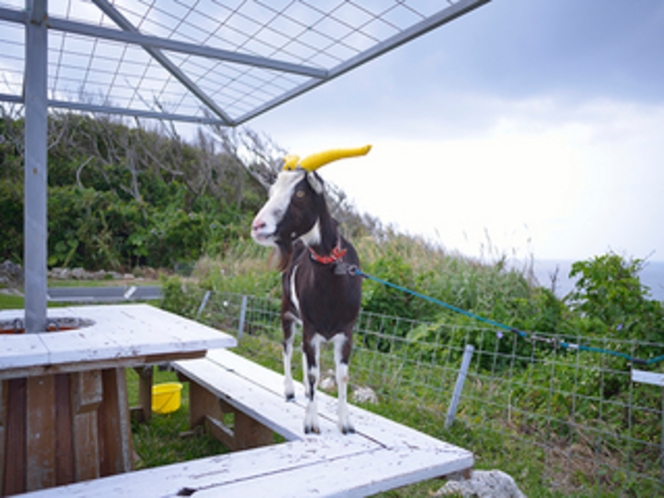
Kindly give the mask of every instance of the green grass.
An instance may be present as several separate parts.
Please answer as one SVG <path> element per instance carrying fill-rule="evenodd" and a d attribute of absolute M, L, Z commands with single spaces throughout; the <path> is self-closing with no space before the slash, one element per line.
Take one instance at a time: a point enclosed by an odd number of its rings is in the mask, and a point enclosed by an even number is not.
<path fill-rule="evenodd" d="M 8 294 L 0 293 L 0 309 L 20 309 L 24 308 L 24 298 L 21 296 L 12 295 Z"/>
<path fill-rule="evenodd" d="M 23 296 L 1 293 L 0 291 L 0 310 L 15 309 L 23 309 L 25 305 L 25 300 Z M 79 305 L 77 303 L 59 302 L 48 302 L 47 305 L 49 308 L 64 307 L 75 305 Z M 160 303 L 159 299 L 154 301 L 147 301 L 147 303 L 158 307 Z"/>
<path fill-rule="evenodd" d="M 365 404 L 364 408 L 442 440 L 470 450 L 475 454 L 476 469 L 500 469 L 512 475 L 526 496 L 560 498 L 570 496 L 594 498 L 631 496 L 636 497 L 661 496 L 657 478 L 632 482 L 618 470 L 621 448 L 611 455 L 609 447 L 596 448 L 583 444 L 584 429 L 579 427 L 570 435 L 558 434 L 556 426 L 550 426 L 537 406 L 524 405 L 528 400 L 512 398 L 511 404 L 516 410 L 508 416 L 502 400 L 509 392 L 516 393 L 513 383 L 497 381 L 492 385 L 471 371 L 464 390 L 464 402 L 451 429 L 444 429 L 447 404 L 456 378 L 438 366 L 409 361 L 406 356 L 379 353 L 358 347 L 354 350 L 351 369 L 351 385 L 365 385 L 373 388 L 379 399 L 378 405 Z M 281 348 L 276 336 L 245 334 L 235 352 L 276 371 L 281 372 Z M 443 481 L 431 480 L 381 494 L 388 497 L 426 497 L 443 486 Z M 523 374 L 533 386 L 550 384 L 549 369 L 539 369 L 534 373 L 526 370 Z M 330 346 L 321 350 L 321 366 L 323 372 L 333 367 Z M 640 472 L 649 473 L 654 463 L 640 462 L 635 458 L 627 464 L 633 470 L 642 465 Z M 583 454 L 589 451 L 590 458 L 568 460 L 570 451 Z M 293 368 L 294 379 L 301 380 L 301 369 Z M 519 418 L 519 409 L 526 412 L 526 417 Z M 515 383 L 523 383 L 525 379 L 514 379 Z M 565 417 L 561 412 L 554 420 Z M 583 413 L 579 405 L 577 417 Z M 558 440 L 560 448 L 553 447 Z M 643 455 L 642 460 L 652 456 Z"/>
<path fill-rule="evenodd" d="M 226 448 L 215 438 L 200 430 L 189 433 L 188 403 L 188 383 L 183 383 L 183 389 L 181 395 L 182 402 L 179 409 L 169 414 L 161 414 L 153 413 L 152 419 L 147 423 L 132 423 L 132 429 L 134 450 L 140 459 L 136 465 L 137 469 L 154 467 L 212 456 L 227 452 Z M 138 376 L 134 370 L 127 369 L 127 383 L 128 397 L 130 406 L 138 405 Z M 162 371 L 154 368 L 154 384 L 165 382 L 177 382 L 177 376 L 174 372 Z"/>
<path fill-rule="evenodd" d="M 47 284 L 49 288 L 62 287 L 81 287 L 85 288 L 98 287 L 116 287 L 139 286 L 150 286 L 159 285 L 159 280 L 141 280 L 137 279 L 127 280 L 101 279 L 103 280 L 77 280 L 71 279 L 67 280 L 53 279 L 49 279 Z"/>
<path fill-rule="evenodd" d="M 15 309 L 23 309 L 25 306 L 25 300 L 23 296 L 16 295 L 10 294 L 0 293 L 0 310 Z M 60 307 L 64 307 L 69 305 L 69 303 L 55 302 L 48 302 L 47 305 L 49 308 Z"/>

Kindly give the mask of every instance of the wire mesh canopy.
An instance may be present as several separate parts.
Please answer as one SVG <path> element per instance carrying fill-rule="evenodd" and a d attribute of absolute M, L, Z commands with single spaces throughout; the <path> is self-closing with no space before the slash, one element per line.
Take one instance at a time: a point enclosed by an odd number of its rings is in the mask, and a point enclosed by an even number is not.
<path fill-rule="evenodd" d="M 45 20 L 48 36 L 48 106 L 94 112 L 100 112 L 235 126 L 474 9 L 489 0 L 79 0 L 60 0 L 47 3 Z M 25 29 L 31 18 L 32 1 L 18 0 L 0 0 L 0 101 L 22 103 L 24 96 L 26 44 Z"/>
<path fill-rule="evenodd" d="M 114 114 L 232 126 L 238 125 L 484 4 L 489 0 L 97 0 L 0 0 L 0 102 L 23 104 L 25 130 L 24 278 L 25 282 L 25 330 L 31 334 L 46 331 L 47 193 L 47 108 L 62 108 L 83 112 Z"/>

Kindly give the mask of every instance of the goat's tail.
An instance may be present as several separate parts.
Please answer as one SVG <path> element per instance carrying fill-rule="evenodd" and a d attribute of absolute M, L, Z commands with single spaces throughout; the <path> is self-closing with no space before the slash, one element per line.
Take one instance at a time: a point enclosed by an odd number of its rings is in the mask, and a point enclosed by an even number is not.
<path fill-rule="evenodd" d="M 371 145 L 367 145 L 362 147 L 342 149 L 334 149 L 310 155 L 300 161 L 299 156 L 292 155 L 285 158 L 284 170 L 294 170 L 298 167 L 310 172 L 314 171 L 327 164 L 334 161 L 345 158 L 361 156 L 365 155 L 371 150 Z"/>

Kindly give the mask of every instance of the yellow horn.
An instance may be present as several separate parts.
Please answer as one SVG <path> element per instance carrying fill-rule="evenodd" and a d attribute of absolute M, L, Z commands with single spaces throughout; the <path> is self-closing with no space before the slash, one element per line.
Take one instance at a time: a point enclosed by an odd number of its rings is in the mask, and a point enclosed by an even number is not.
<path fill-rule="evenodd" d="M 312 172 L 329 163 L 340 159 L 365 155 L 371 150 L 371 145 L 367 145 L 363 147 L 346 149 L 334 149 L 310 155 L 298 162 L 299 158 L 296 156 L 286 156 L 284 169 L 294 169 L 299 166 L 307 171 Z"/>
<path fill-rule="evenodd" d="M 295 170 L 298 165 L 299 160 L 299 156 L 295 155 L 289 155 L 284 158 L 284 170 Z"/>

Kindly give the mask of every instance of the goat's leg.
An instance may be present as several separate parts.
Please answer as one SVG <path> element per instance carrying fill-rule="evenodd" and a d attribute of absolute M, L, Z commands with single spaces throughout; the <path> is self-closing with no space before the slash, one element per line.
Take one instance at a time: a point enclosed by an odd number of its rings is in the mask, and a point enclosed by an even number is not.
<path fill-rule="evenodd" d="M 292 358 L 294 334 L 295 330 L 295 322 L 291 320 L 289 321 L 284 320 L 283 325 L 284 334 L 283 347 L 284 383 L 284 389 L 286 401 L 293 401 L 295 398 L 295 393 L 292 375 L 291 358 Z"/>
<path fill-rule="evenodd" d="M 354 427 L 350 421 L 347 398 L 347 390 L 349 379 L 349 360 L 351 348 L 351 342 L 349 338 L 344 332 L 334 337 L 334 346 L 335 369 L 338 394 L 338 426 L 340 431 L 345 434 L 355 433 Z"/>
<path fill-rule="evenodd" d="M 319 354 L 320 342 L 316 340 L 304 332 L 302 345 L 303 355 L 303 371 L 304 375 L 303 380 L 305 389 L 305 393 L 308 400 L 305 414 L 304 429 L 305 434 L 315 433 L 320 435 L 320 427 L 318 418 L 316 394 L 320 375 Z"/>

